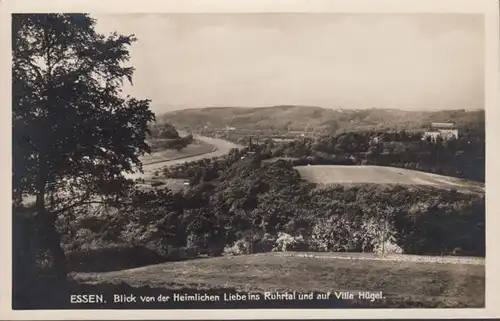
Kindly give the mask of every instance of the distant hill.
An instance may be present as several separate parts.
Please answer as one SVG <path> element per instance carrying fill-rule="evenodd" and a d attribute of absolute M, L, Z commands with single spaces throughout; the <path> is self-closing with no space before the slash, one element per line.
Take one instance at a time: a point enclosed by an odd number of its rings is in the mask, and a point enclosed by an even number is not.
<path fill-rule="evenodd" d="M 366 109 L 360 110 L 338 109 L 328 109 L 310 106 L 275 106 L 258 108 L 242 107 L 216 107 L 180 110 L 158 115 L 158 120 L 170 123 L 177 127 L 188 127 L 192 129 L 199 128 L 206 125 L 219 128 L 227 126 L 242 129 L 280 130 L 302 131 L 314 131 L 335 133 L 341 131 L 345 131 L 369 129 L 418 129 L 427 127 L 430 122 L 455 122 L 459 127 L 474 124 L 484 127 L 484 110 L 471 111 L 459 110 L 437 111 L 411 111 L 392 109 Z"/>

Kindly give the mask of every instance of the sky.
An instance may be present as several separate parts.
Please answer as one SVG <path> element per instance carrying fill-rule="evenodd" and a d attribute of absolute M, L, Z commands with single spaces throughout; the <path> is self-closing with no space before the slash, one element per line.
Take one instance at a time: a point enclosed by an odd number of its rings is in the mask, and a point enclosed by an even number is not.
<path fill-rule="evenodd" d="M 139 39 L 130 48 L 131 57 L 129 64 L 135 67 L 134 86 L 125 86 L 124 91 L 135 98 L 152 100 L 151 109 L 156 113 L 187 108 L 234 106 L 259 107 L 278 105 L 302 105 L 329 108 L 394 108 L 412 110 L 469 109 L 484 109 L 484 29 L 482 16 L 459 14 L 345 14 L 334 13 L 270 14 L 248 14 L 150 14 L 92 15 L 97 21 L 96 30 L 105 34 L 115 31 L 122 34 L 134 34 Z"/>

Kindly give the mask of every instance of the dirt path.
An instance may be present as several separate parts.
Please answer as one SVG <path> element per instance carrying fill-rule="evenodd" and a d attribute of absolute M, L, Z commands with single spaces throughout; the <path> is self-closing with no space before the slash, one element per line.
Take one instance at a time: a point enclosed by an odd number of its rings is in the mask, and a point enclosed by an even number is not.
<path fill-rule="evenodd" d="M 479 257 L 471 257 L 449 256 L 425 256 L 419 255 L 397 254 L 391 254 L 383 257 L 373 253 L 317 253 L 285 252 L 277 252 L 277 255 L 296 257 L 302 257 L 326 259 L 340 259 L 363 260 L 397 261 L 412 262 L 438 263 L 443 264 L 461 264 L 484 265 L 486 259 Z"/>

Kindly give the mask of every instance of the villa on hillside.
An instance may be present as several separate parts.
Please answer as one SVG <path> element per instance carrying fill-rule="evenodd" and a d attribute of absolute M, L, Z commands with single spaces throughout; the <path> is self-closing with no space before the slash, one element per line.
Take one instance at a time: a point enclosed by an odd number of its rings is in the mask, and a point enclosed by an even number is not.
<path fill-rule="evenodd" d="M 440 137 L 445 140 L 451 139 L 453 138 L 458 139 L 458 130 L 454 123 L 442 123 L 432 122 L 429 127 L 430 127 L 428 131 L 424 132 L 422 140 L 427 140 L 429 136 L 432 141 L 436 141 L 438 137 Z"/>

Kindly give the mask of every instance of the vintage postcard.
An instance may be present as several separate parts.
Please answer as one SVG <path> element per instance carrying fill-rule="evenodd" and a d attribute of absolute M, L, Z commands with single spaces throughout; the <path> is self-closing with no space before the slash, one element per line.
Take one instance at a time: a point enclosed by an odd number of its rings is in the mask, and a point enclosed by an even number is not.
<path fill-rule="evenodd" d="M 498 268 L 498 154 L 494 146 L 499 137 L 499 22 L 497 1 L 292 1 L 134 1 L 2 2 L 2 87 L 5 152 L 2 230 L 4 257 L 0 316 L 6 319 L 121 319 L 332 318 L 497 316 Z"/>

